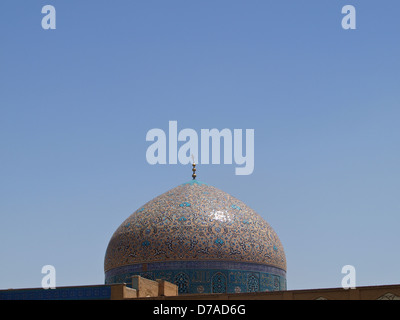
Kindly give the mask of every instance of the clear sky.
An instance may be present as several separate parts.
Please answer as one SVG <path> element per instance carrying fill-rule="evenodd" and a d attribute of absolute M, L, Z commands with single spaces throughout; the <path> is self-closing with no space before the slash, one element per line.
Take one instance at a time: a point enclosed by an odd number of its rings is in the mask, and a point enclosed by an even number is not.
<path fill-rule="evenodd" d="M 104 284 L 103 262 L 107 244 L 116 228 L 136 209 L 159 194 L 191 179 L 191 165 L 149 165 L 146 160 L 146 133 L 153 128 L 160 128 L 167 132 L 170 119 L 178 121 L 178 129 L 255 129 L 255 166 L 252 175 L 235 176 L 235 164 L 198 165 L 198 179 L 236 196 L 263 216 L 277 233 L 286 251 L 288 289 L 341 287 L 342 267 L 349 264 L 356 267 L 356 286 L 400 283 L 400 226 L 400 25 L 398 0 L 305 0 L 195 1 L 179 0 L 114 1 L 0 0 L 0 288 L 41 287 L 41 267 L 49 264 L 56 267 L 56 286 Z M 342 29 L 342 7 L 348 3 L 356 7 L 356 30 Z M 49 4 L 56 8 L 56 30 L 42 30 L 42 7 Z"/>

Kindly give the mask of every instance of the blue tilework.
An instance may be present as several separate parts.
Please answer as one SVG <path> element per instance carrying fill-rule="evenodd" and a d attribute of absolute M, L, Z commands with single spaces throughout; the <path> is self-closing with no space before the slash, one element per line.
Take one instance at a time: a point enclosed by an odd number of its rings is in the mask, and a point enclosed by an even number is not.
<path fill-rule="evenodd" d="M 166 192 L 150 201 L 126 219 L 114 233 L 107 248 L 104 263 L 106 283 L 126 282 L 132 274 L 146 275 L 152 278 L 168 272 L 170 281 L 179 281 L 180 288 L 186 288 L 184 284 L 188 282 L 188 292 L 196 293 L 201 291 L 205 293 L 213 291 L 211 278 L 195 287 L 191 279 L 200 271 L 212 275 L 220 271 L 219 285 L 213 286 L 220 289 L 224 286 L 223 278 L 227 279 L 226 285 L 229 292 L 244 292 L 258 290 L 262 291 L 286 288 L 286 259 L 282 244 L 275 232 L 264 219 L 240 200 L 218 189 L 196 180 L 192 180 Z M 229 272 L 239 272 L 244 282 L 233 287 Z M 184 277 L 182 272 L 189 277 Z"/>
<path fill-rule="evenodd" d="M 33 289 L 0 290 L 0 300 L 94 300 L 111 299 L 111 285 L 101 285 L 101 286 L 67 287 L 62 287 L 54 289 L 48 289 L 46 290 L 41 288 Z"/>
<path fill-rule="evenodd" d="M 209 268 L 205 269 L 197 268 L 189 269 L 189 264 L 183 265 L 178 263 L 162 268 L 150 268 L 148 265 L 145 272 L 142 266 L 136 270 L 127 268 L 123 268 L 115 272 L 108 272 L 106 275 L 106 284 L 121 283 L 126 283 L 128 287 L 132 285 L 131 276 L 138 275 L 152 280 L 161 279 L 177 284 L 179 292 L 179 294 L 212 293 L 218 293 L 225 292 L 229 293 L 242 292 L 262 292 L 269 291 L 286 290 L 286 273 L 282 270 L 270 266 L 269 272 L 255 271 L 258 267 L 254 266 L 253 270 L 233 269 L 228 269 L 239 265 L 226 263 L 223 265 L 214 264 L 209 262 Z M 259 269 L 266 269 L 258 265 Z M 185 268 L 178 269 L 179 265 Z"/>

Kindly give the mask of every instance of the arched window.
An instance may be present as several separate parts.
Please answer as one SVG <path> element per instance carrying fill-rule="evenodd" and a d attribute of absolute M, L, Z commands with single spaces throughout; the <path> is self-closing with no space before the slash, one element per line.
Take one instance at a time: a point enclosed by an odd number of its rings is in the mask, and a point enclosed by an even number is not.
<path fill-rule="evenodd" d="M 223 274 L 219 272 L 212 276 L 211 282 L 212 286 L 212 293 L 226 293 L 227 283 L 226 276 Z"/>
<path fill-rule="evenodd" d="M 188 275 L 182 272 L 179 272 L 175 277 L 174 283 L 178 286 L 178 290 L 179 294 L 182 294 L 189 293 L 189 279 Z"/>
<path fill-rule="evenodd" d="M 279 277 L 275 276 L 274 279 L 274 291 L 279 291 L 280 289 L 280 284 Z"/>
<path fill-rule="evenodd" d="M 247 286 L 248 288 L 248 292 L 258 292 L 259 290 L 259 278 L 254 274 L 252 274 L 248 276 Z"/>

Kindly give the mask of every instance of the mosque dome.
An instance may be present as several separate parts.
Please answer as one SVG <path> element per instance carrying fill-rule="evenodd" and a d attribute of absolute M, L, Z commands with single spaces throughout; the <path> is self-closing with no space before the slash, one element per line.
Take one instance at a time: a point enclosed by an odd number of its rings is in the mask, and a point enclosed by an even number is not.
<path fill-rule="evenodd" d="M 178 285 L 180 293 L 248 292 L 261 291 L 286 290 L 286 260 L 283 247 L 276 233 L 262 217 L 240 200 L 212 186 L 194 179 L 191 181 L 180 185 L 146 203 L 126 219 L 113 234 L 106 251 L 104 265 L 106 284 L 119 283 L 130 283 L 130 277 L 137 275 L 154 280 L 164 279 Z"/>

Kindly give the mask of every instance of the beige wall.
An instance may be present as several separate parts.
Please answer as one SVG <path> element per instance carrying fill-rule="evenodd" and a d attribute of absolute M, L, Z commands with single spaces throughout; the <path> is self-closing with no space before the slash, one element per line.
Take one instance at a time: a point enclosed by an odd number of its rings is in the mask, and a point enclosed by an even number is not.
<path fill-rule="evenodd" d="M 157 279 L 159 291 L 158 294 L 158 296 L 177 296 L 178 294 L 178 289 L 177 285 L 171 283 L 164 280 L 158 279 Z"/>
<path fill-rule="evenodd" d="M 385 286 L 375 286 L 361 287 L 354 289 L 333 288 L 321 289 L 295 290 L 287 291 L 269 292 L 247 293 L 215 294 L 191 294 L 175 296 L 168 296 L 148 297 L 149 300 L 314 300 L 318 299 L 337 300 L 360 300 L 393 299 L 400 299 L 400 285 L 387 285 Z"/>
<path fill-rule="evenodd" d="M 137 298 L 137 291 L 128 287 L 124 284 L 117 284 L 111 286 L 111 300 L 119 300 L 128 299 Z"/>

